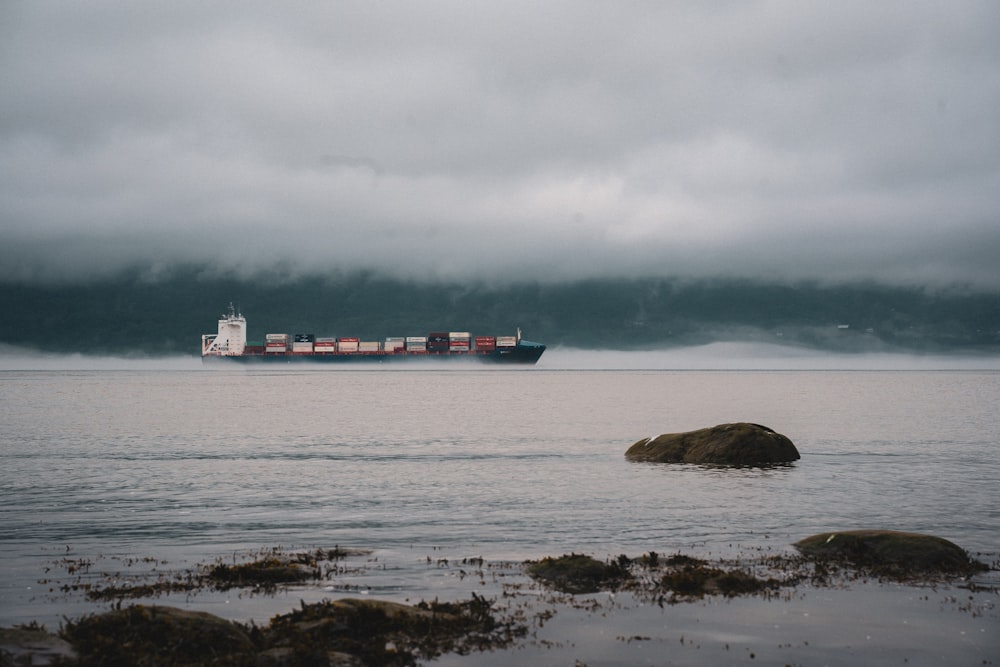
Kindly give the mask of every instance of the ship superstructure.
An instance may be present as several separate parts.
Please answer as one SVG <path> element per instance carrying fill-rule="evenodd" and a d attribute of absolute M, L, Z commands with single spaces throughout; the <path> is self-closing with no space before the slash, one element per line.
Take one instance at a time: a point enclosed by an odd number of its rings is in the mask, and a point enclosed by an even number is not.
<path fill-rule="evenodd" d="M 246 348 L 247 336 L 246 319 L 230 304 L 228 313 L 222 315 L 218 322 L 218 331 L 216 335 L 207 334 L 202 336 L 202 356 L 239 356 L 243 354 Z"/>

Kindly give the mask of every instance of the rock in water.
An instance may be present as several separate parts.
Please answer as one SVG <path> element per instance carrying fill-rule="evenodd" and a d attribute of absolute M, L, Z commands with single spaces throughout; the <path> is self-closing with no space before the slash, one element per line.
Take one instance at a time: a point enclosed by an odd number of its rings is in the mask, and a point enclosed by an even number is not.
<path fill-rule="evenodd" d="M 122 665 L 193 665 L 206 664 L 211 656 L 218 656 L 217 664 L 253 664 L 256 658 L 256 648 L 247 633 L 238 625 L 206 612 L 191 611 L 167 606 L 151 606 L 138 605 L 89 616 L 67 625 L 63 633 L 78 653 L 83 664 Z"/>
<path fill-rule="evenodd" d="M 901 576 L 930 573 L 966 575 L 987 569 L 985 565 L 971 558 L 962 548 L 943 538 L 917 533 L 888 530 L 852 530 L 829 533 L 821 533 L 801 540 L 794 545 L 804 556 L 816 560 L 840 561 L 859 567 L 869 568 L 881 574 Z"/>
<path fill-rule="evenodd" d="M 622 581 L 630 576 L 627 569 L 619 563 L 607 564 L 585 555 L 573 553 L 556 558 L 548 557 L 527 565 L 526 572 L 533 578 L 545 582 L 556 590 L 570 594 L 593 593 L 605 588 L 616 589 Z"/>
<path fill-rule="evenodd" d="M 765 465 L 790 462 L 800 459 L 798 451 L 789 439 L 767 427 L 752 423 L 740 422 L 680 433 L 664 434 L 652 439 L 648 438 L 636 442 L 624 453 L 627 459 L 634 461 L 744 466 Z"/>

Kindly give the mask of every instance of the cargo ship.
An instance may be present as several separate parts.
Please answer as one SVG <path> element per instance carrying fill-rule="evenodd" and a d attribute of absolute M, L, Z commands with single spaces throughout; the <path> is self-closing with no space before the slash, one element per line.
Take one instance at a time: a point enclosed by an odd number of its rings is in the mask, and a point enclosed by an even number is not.
<path fill-rule="evenodd" d="M 388 337 L 380 340 L 367 340 L 357 337 L 318 337 L 311 333 L 268 333 L 262 341 L 247 341 L 246 318 L 231 305 L 228 312 L 219 318 L 217 334 L 202 335 L 202 363 L 227 362 L 264 363 L 390 363 L 421 360 L 468 360 L 489 363 L 535 365 L 546 348 L 544 344 L 523 340 L 519 328 L 516 335 L 476 335 L 460 331 L 439 331 L 417 336 Z"/>

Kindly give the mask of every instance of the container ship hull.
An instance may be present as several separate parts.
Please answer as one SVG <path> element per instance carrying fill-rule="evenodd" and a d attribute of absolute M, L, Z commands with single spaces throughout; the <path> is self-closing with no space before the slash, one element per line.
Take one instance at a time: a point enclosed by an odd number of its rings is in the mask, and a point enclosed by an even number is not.
<path fill-rule="evenodd" d="M 265 341 L 247 343 L 245 318 L 230 306 L 230 311 L 219 319 L 217 334 L 202 335 L 202 361 L 207 364 L 389 364 L 423 362 L 467 362 L 493 364 L 534 365 L 547 348 L 544 344 L 523 340 L 520 334 L 509 336 L 473 336 L 467 332 L 433 332 L 423 336 L 392 337 L 379 341 L 365 341 L 354 337 L 318 338 L 311 334 L 267 334 Z"/>
<path fill-rule="evenodd" d="M 384 353 L 306 353 L 264 354 L 246 353 L 238 355 L 202 355 L 203 362 L 209 364 L 230 364 L 234 363 L 257 364 L 374 364 L 458 362 L 463 361 L 476 363 L 499 364 L 518 364 L 533 365 L 538 361 L 545 349 L 544 345 L 529 342 L 521 344 L 510 350 L 484 352 L 480 351 L 460 352 L 419 353 L 396 352 Z"/>

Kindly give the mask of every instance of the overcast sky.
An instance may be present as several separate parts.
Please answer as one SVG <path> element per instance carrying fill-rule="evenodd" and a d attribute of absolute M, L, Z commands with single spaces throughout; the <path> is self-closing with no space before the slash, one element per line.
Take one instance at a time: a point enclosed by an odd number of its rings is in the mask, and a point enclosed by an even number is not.
<path fill-rule="evenodd" d="M 1000 4 L 996 0 L 815 2 L 380 2 L 74 2 L 3 0 L 0 17 L 0 279 L 76 279 L 138 263 L 154 272 L 177 261 L 210 262 L 248 272 L 275 265 L 305 270 L 375 268 L 414 278 L 508 280 L 655 275 L 946 283 L 958 280 L 1000 289 Z"/>

